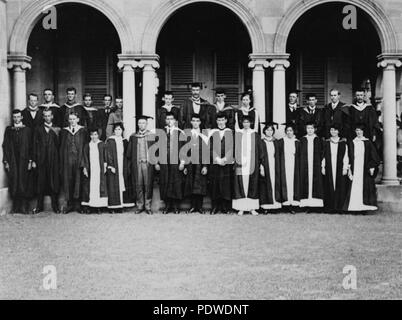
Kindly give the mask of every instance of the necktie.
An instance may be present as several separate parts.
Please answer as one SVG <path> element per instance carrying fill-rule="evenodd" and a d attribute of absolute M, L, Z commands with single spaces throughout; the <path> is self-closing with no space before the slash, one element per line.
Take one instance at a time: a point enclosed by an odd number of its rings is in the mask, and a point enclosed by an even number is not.
<path fill-rule="evenodd" d="M 72 132 L 74 135 L 75 131 L 75 128 L 72 128 Z"/>

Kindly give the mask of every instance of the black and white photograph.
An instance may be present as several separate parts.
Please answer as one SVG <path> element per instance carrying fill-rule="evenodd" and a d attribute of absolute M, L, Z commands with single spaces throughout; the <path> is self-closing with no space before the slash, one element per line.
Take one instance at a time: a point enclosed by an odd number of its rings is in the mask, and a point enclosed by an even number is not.
<path fill-rule="evenodd" d="M 142 319 L 221 317 L 225 320 L 253 313 L 253 301 L 290 300 L 402 300 L 402 1 L 388 0 L 55 0 L 0 0 L 0 300 L 110 300 L 153 301 Z M 186 307 L 179 301 L 205 301 Z"/>

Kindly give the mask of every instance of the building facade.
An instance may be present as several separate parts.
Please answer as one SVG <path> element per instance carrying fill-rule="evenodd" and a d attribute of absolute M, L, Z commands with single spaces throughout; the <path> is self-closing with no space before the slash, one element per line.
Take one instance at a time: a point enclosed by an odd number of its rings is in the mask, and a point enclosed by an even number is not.
<path fill-rule="evenodd" d="M 310 0 L 292 0 L 280 1 L 268 0 L 96 0 L 0 0 L 0 102 L 0 137 L 10 123 L 12 108 L 26 108 L 27 93 L 34 92 L 40 95 L 45 88 L 52 88 L 56 94 L 56 102 L 64 103 L 66 87 L 77 87 L 80 99 L 87 92 L 92 93 L 97 104 L 105 93 L 124 98 L 124 117 L 128 135 L 135 131 L 135 114 L 154 116 L 164 90 L 174 90 L 177 105 L 189 94 L 189 83 L 196 81 L 203 82 L 203 96 L 212 102 L 215 87 L 226 88 L 230 104 L 239 104 L 239 93 L 252 88 L 254 96 L 254 103 L 262 117 L 261 121 L 270 120 L 284 124 L 287 94 L 290 90 L 299 92 L 302 105 L 306 94 L 313 92 L 317 94 L 321 106 L 328 102 L 329 91 L 333 88 L 341 90 L 343 102 L 351 103 L 353 90 L 363 86 L 380 112 L 383 125 L 383 165 L 382 184 L 388 186 L 400 185 L 397 175 L 397 137 L 396 114 L 401 114 L 400 99 L 402 91 L 402 2 L 390 0 L 350 0 L 346 1 Z M 7 208 L 7 183 L 4 171 L 0 169 L 0 207 Z"/>

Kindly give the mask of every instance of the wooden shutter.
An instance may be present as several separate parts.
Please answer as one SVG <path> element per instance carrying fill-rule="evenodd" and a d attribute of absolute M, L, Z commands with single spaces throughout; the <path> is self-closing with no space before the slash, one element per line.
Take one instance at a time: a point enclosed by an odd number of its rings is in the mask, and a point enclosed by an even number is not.
<path fill-rule="evenodd" d="M 237 56 L 230 52 L 216 52 L 215 67 L 216 72 L 215 85 L 218 88 L 224 88 L 226 92 L 227 97 L 226 102 L 232 105 L 239 105 L 239 94 L 242 90 L 241 77 L 241 66 L 239 60 Z"/>
<path fill-rule="evenodd" d="M 314 92 L 317 96 L 318 102 L 318 106 L 323 106 L 326 102 L 326 60 L 324 57 L 308 56 L 302 56 L 301 63 L 301 83 L 302 97 L 303 105 L 306 100 L 307 95 Z"/>

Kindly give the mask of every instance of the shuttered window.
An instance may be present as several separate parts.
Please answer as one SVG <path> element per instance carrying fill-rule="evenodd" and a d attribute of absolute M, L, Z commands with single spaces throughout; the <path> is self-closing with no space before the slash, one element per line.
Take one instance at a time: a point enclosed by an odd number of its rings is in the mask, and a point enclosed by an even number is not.
<path fill-rule="evenodd" d="M 225 89 L 227 98 L 226 102 L 231 105 L 239 105 L 239 92 L 242 91 L 240 78 L 241 72 L 241 67 L 239 62 L 239 58 L 231 52 L 217 52 L 216 54 L 215 63 L 216 77 L 215 81 L 216 87 Z"/>
<path fill-rule="evenodd" d="M 189 85 L 193 82 L 194 74 L 194 57 L 193 53 L 189 52 L 175 52 L 174 54 L 170 54 L 169 60 L 167 63 L 167 70 L 168 88 L 174 92 L 175 101 L 174 104 L 177 105 L 182 106 L 185 100 L 190 96 L 189 91 Z"/>
<path fill-rule="evenodd" d="M 317 95 L 318 102 L 318 106 L 323 106 L 326 102 L 326 59 L 323 57 L 309 56 L 305 55 L 301 57 L 301 86 L 300 86 L 302 93 L 303 104 L 305 103 L 307 95 L 313 93 Z"/>

